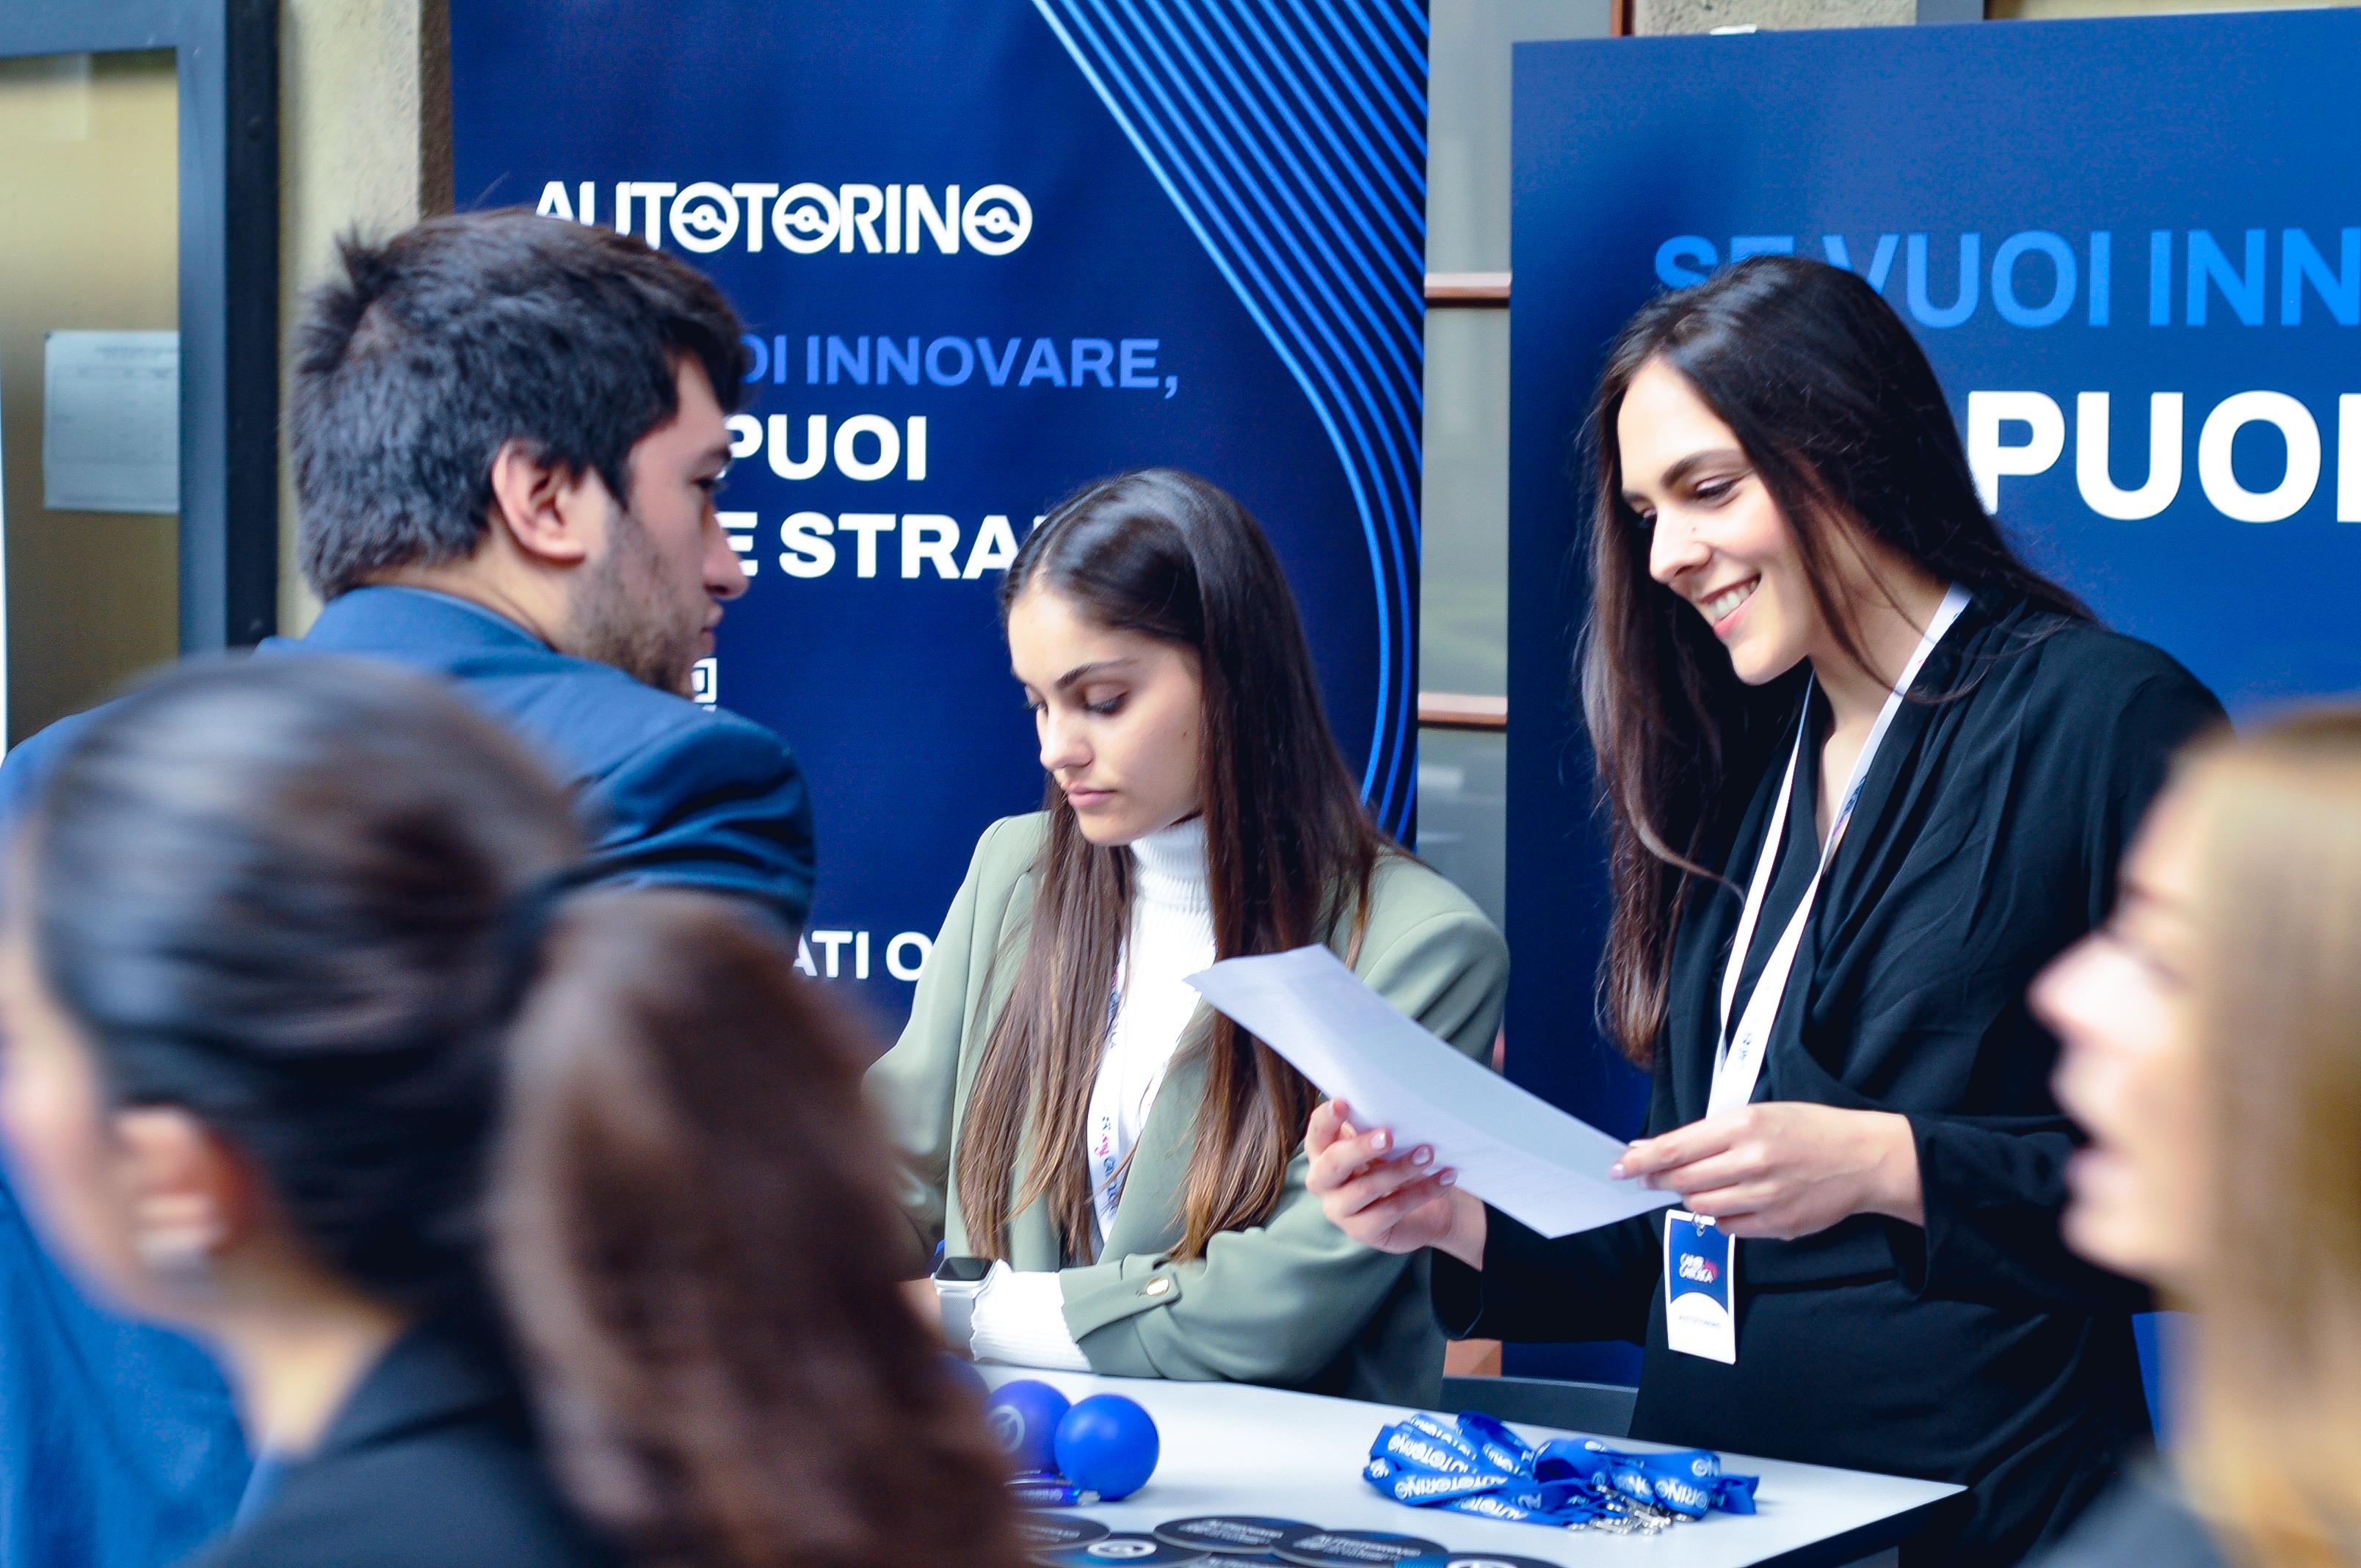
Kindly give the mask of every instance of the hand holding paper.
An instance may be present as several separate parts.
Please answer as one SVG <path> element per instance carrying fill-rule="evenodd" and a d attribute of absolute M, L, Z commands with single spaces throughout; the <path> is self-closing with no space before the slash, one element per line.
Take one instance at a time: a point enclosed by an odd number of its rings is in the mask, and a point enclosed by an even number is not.
<path fill-rule="evenodd" d="M 1351 1102 L 1356 1125 L 1391 1127 L 1400 1148 L 1431 1145 L 1438 1163 L 1457 1168 L 1460 1187 L 1543 1235 L 1559 1237 L 1671 1204 L 1675 1197 L 1606 1175 L 1624 1146 L 1470 1060 L 1374 993 L 1325 947 L 1313 946 L 1283 953 L 1224 960 L 1189 979 L 1207 1002 L 1271 1047 L 1325 1093 Z"/>

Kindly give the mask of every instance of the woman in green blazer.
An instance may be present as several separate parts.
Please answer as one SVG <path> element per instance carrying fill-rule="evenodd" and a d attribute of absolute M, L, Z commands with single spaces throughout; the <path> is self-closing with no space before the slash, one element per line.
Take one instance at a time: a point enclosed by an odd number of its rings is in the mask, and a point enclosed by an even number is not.
<path fill-rule="evenodd" d="M 1000 600 L 1015 670 L 1035 715 L 1049 781 L 1044 809 L 987 828 L 920 980 L 909 1027 L 869 1078 L 906 1162 L 905 1206 L 921 1248 L 994 1261 L 978 1292 L 969 1286 L 946 1329 L 980 1358 L 1126 1376 L 1250 1381 L 1403 1404 L 1433 1404 L 1443 1362 L 1422 1257 L 1388 1256 L 1345 1238 L 1307 1192 L 1300 1131 L 1318 1093 L 1276 1054 L 1198 1003 L 1184 979 L 1218 959 L 1326 942 L 1401 1011 L 1479 1059 L 1494 1041 L 1508 973 L 1506 945 L 1473 903 L 1374 827 L 1328 730 L 1296 607 L 1268 539 L 1235 499 L 1200 478 L 1149 469 L 1086 488 L 1036 528 L 1010 568 Z"/>

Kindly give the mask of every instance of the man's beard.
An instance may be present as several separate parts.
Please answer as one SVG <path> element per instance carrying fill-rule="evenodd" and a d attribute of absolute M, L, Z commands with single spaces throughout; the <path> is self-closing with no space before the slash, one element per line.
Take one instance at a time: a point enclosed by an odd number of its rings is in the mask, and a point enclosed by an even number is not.
<path fill-rule="evenodd" d="M 701 589 L 693 607 L 673 603 L 664 592 L 658 561 L 643 531 L 628 512 L 618 510 L 606 557 L 588 571 L 576 590 L 567 652 L 617 668 L 653 687 L 684 696 L 690 694 L 693 667 L 700 656 L 706 604 Z"/>

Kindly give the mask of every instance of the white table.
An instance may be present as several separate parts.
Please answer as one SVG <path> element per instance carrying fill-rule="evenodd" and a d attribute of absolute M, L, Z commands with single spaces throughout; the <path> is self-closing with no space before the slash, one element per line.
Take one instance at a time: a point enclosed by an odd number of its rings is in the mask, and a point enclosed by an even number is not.
<path fill-rule="evenodd" d="M 1159 1427 L 1161 1454 L 1150 1482 L 1129 1498 L 1079 1509 L 1117 1531 L 1146 1531 L 1167 1520 L 1212 1514 L 1263 1515 L 1300 1519 L 1329 1529 L 1385 1530 L 1436 1541 L 1451 1552 L 1514 1554 L 1580 1568 L 1610 1563 L 1615 1568 L 1831 1568 L 1883 1552 L 1917 1530 L 1928 1507 L 1962 1490 L 1957 1486 L 1725 1453 L 1725 1470 L 1761 1476 L 1753 1517 L 1716 1512 L 1648 1536 L 1556 1530 L 1398 1504 L 1361 1480 L 1360 1470 L 1378 1428 L 1411 1413 L 1402 1409 L 1243 1385 L 1120 1378 L 987 1365 L 979 1368 L 992 1384 L 1029 1376 L 1049 1383 L 1073 1400 L 1095 1393 L 1121 1393 L 1148 1409 Z M 1664 1446 L 1611 1438 L 1616 1446 L 1642 1450 Z M 1527 1436 L 1564 1433 L 1519 1424 Z"/>

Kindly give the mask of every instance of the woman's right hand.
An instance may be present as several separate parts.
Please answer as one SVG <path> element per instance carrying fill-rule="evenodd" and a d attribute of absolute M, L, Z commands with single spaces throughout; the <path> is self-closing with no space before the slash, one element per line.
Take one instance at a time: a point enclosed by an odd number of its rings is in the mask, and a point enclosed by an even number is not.
<path fill-rule="evenodd" d="M 1306 1189 L 1319 1198 L 1327 1219 L 1351 1239 L 1382 1252 L 1403 1254 L 1432 1246 L 1447 1253 L 1480 1271 L 1488 1226 L 1482 1202 L 1455 1186 L 1456 1171 L 1433 1167 L 1433 1149 L 1423 1146 L 1396 1154 L 1390 1129 L 1357 1130 L 1349 1120 L 1350 1107 L 1343 1101 L 1329 1101 L 1312 1111 L 1304 1141 L 1311 1162 Z"/>

